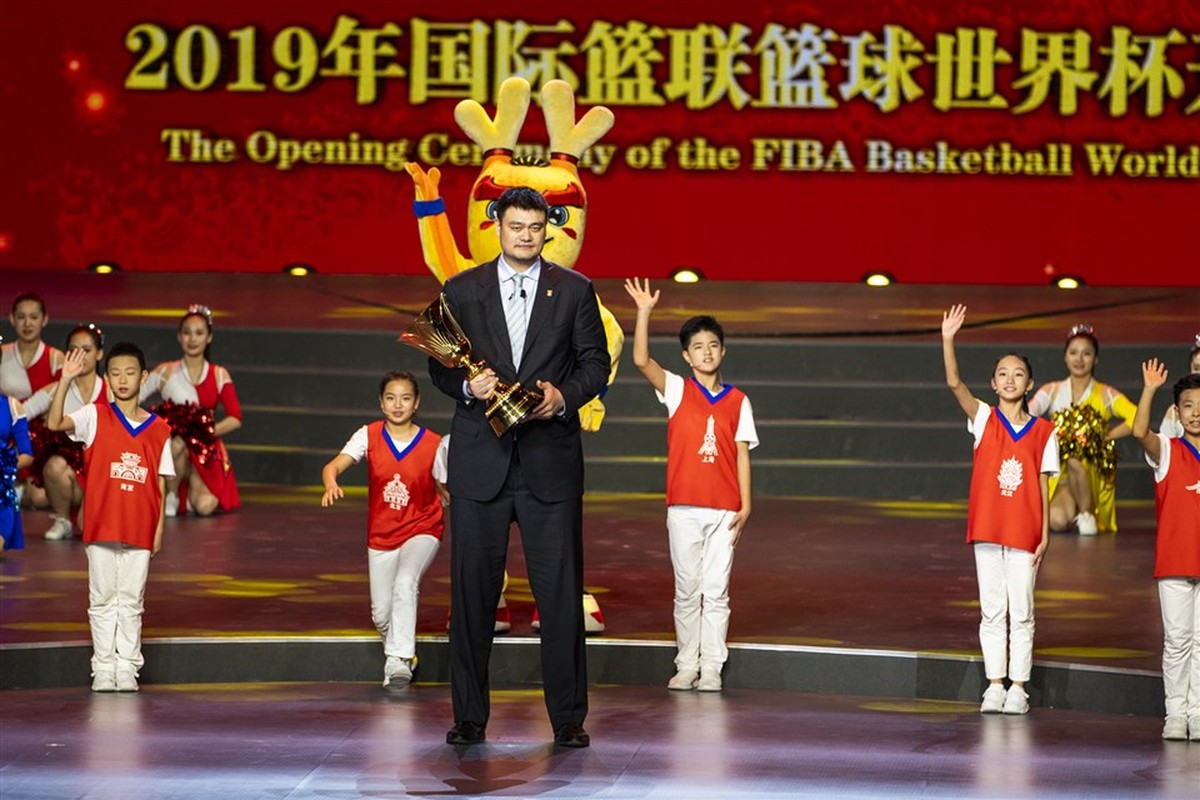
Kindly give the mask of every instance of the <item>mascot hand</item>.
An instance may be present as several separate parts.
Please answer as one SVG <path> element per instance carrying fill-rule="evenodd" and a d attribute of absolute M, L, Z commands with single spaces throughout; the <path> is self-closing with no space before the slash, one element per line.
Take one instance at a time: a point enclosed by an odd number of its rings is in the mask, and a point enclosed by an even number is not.
<path fill-rule="evenodd" d="M 606 412 L 605 406 L 599 397 L 595 397 L 578 410 L 579 415 L 581 430 L 589 432 L 595 432 L 599 430 Z"/>
<path fill-rule="evenodd" d="M 413 180 L 417 200 L 424 201 L 434 200 L 440 197 L 439 191 L 440 171 L 437 167 L 431 168 L 427 174 L 417 162 L 407 162 L 404 167 Z"/>

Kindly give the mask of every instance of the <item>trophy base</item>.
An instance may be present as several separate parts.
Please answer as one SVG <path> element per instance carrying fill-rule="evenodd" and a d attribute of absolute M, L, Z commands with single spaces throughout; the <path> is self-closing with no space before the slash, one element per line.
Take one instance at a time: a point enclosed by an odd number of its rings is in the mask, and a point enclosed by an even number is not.
<path fill-rule="evenodd" d="M 508 387 L 501 382 L 489 400 L 485 413 L 491 427 L 497 436 L 502 436 L 511 428 L 524 420 L 534 408 L 542 402 L 543 396 L 541 392 L 523 388 L 519 382 Z"/>

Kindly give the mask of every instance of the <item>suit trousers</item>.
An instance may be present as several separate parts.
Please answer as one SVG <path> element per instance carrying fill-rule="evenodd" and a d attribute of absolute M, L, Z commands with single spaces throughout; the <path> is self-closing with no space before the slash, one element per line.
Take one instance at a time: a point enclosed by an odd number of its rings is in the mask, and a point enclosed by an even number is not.
<path fill-rule="evenodd" d="M 490 713 L 488 664 L 493 640 L 495 609 L 501 593 L 511 522 L 517 522 L 525 556 L 527 573 L 540 616 L 541 660 L 545 701 L 552 727 L 583 723 L 588 708 L 584 621 L 580 601 L 583 589 L 582 548 L 582 497 L 550 504 L 537 500 L 524 481 L 518 452 L 514 451 L 504 486 L 494 499 L 482 502 L 455 496 L 451 497 L 451 690 L 455 722 L 469 721 L 486 726 Z"/>

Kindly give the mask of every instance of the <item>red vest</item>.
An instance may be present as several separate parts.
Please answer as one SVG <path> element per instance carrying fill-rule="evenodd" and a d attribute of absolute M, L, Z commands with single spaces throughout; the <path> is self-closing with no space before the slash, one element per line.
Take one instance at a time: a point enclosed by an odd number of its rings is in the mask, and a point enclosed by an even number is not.
<path fill-rule="evenodd" d="M 1169 439 L 1170 450 L 1168 472 L 1156 485 L 1156 510 L 1158 525 L 1156 548 L 1155 578 L 1179 577 L 1200 579 L 1200 453 L 1184 438 Z"/>
<path fill-rule="evenodd" d="M 715 396 L 709 394 L 693 377 L 685 378 L 682 400 L 667 424 L 668 447 L 666 505 L 689 505 L 733 511 L 741 510 L 741 495 L 738 484 L 736 436 L 745 394 L 729 384 Z"/>
<path fill-rule="evenodd" d="M 378 550 L 394 550 L 415 535 L 426 534 L 441 538 L 444 526 L 443 509 L 432 473 L 432 469 L 441 436 L 421 427 L 416 436 L 403 451 L 399 451 L 385 431 L 385 422 L 380 420 L 367 426 L 367 456 L 369 495 L 368 547 Z"/>
<path fill-rule="evenodd" d="M 84 450 L 84 472 L 88 481 L 84 502 L 84 542 L 120 542 L 151 550 L 160 516 L 163 497 L 159 490 L 159 463 L 172 431 L 165 421 L 153 414 L 135 429 L 112 404 L 98 401 L 95 405 L 97 418 L 95 435 L 91 445 Z"/>
<path fill-rule="evenodd" d="M 974 453 L 974 462 L 970 486 L 967 542 L 987 542 L 1032 552 L 1039 546 L 1042 535 L 1042 497 L 1039 484 L 1043 455 L 1048 442 L 1055 433 L 1054 425 L 1043 418 L 1035 417 L 1020 431 L 1014 431 L 998 409 L 993 407 Z"/>

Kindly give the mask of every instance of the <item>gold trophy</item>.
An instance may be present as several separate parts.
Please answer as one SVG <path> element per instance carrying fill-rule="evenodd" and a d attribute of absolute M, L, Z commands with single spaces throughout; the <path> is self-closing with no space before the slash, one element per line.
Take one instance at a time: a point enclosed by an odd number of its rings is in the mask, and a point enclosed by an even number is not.
<path fill-rule="evenodd" d="M 483 361 L 475 362 L 471 361 L 470 342 L 447 306 L 444 295 L 439 295 L 438 299 L 428 306 L 399 337 L 400 341 L 424 352 L 448 368 L 466 368 L 468 382 L 488 367 Z M 542 402 L 544 396 L 540 391 L 524 388 L 518 382 L 511 385 L 499 380 L 486 406 L 485 414 L 496 435 L 501 436 L 510 428 L 524 420 L 532 410 Z"/>

